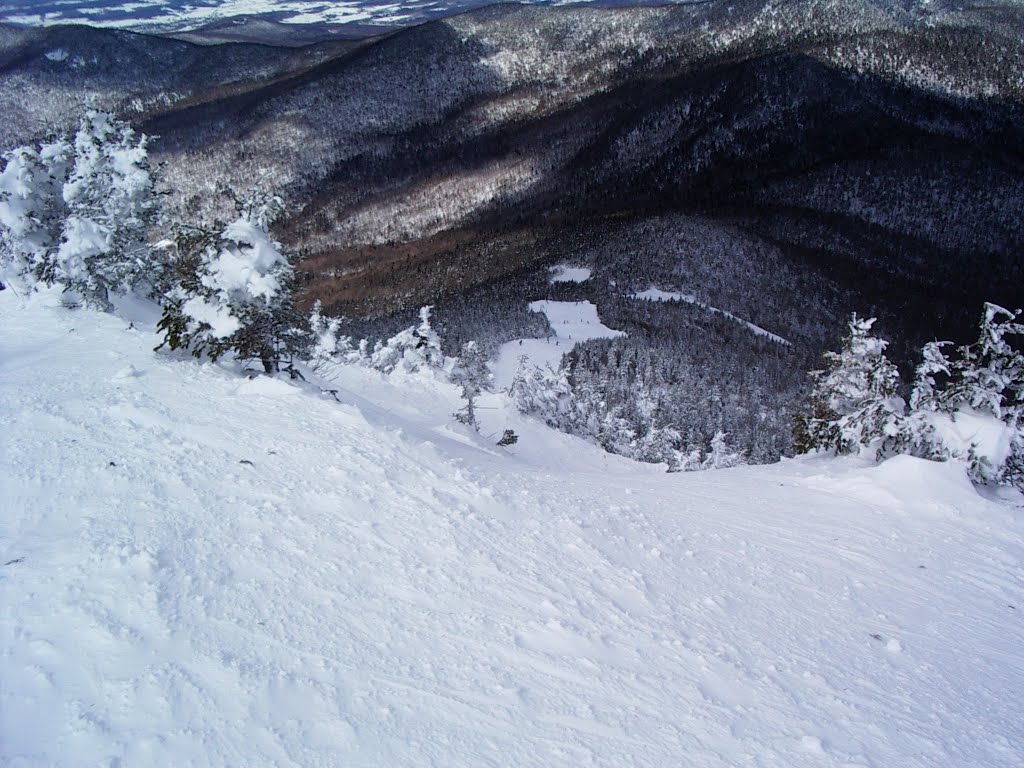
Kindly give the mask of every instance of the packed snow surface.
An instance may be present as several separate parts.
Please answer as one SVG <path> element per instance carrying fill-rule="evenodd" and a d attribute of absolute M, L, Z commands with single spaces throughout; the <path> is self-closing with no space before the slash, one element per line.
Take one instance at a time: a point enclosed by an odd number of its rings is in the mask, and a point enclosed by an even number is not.
<path fill-rule="evenodd" d="M 61 308 L 53 293 L 22 301 L 7 289 L 0 298 L 0 764 L 167 766 L 724 766 L 1007 767 L 1024 765 L 1024 545 L 1020 496 L 982 497 L 955 466 L 900 457 L 876 466 L 856 460 L 807 459 L 763 467 L 673 475 L 623 459 L 519 417 L 491 396 L 481 436 L 454 424 L 455 388 L 418 374 L 384 379 L 369 369 L 343 367 L 334 383 L 339 403 L 319 390 L 158 352 L 149 321 Z M 488 434 L 513 427 L 521 441 L 506 451 Z"/>
<path fill-rule="evenodd" d="M 492 367 L 497 388 L 505 388 L 510 384 L 518 367 L 519 358 L 526 356 L 530 364 L 540 367 L 548 366 L 557 369 L 563 355 L 570 351 L 579 342 L 600 338 L 612 338 L 624 336 L 624 332 L 609 328 L 600 321 L 596 305 L 589 301 L 571 302 L 549 301 L 535 301 L 528 304 L 530 311 L 543 313 L 547 318 L 552 330 L 552 335 L 543 339 L 525 339 L 508 342 L 501 347 Z"/>
<path fill-rule="evenodd" d="M 784 338 L 768 331 L 735 315 L 702 302 L 692 295 L 678 292 L 668 292 L 652 287 L 644 291 L 632 294 L 634 299 L 660 302 L 681 301 L 693 304 L 714 313 L 719 314 L 742 325 L 756 335 L 763 336 L 774 342 L 787 346 L 791 346 L 791 342 Z"/>

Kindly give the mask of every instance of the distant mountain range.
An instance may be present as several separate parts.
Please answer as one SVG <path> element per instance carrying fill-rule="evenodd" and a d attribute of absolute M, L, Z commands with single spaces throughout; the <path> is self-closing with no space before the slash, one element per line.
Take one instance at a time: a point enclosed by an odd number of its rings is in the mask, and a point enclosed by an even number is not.
<path fill-rule="evenodd" d="M 425 303 L 435 303 L 451 338 L 498 342 L 537 331 L 528 301 L 553 297 L 593 301 L 607 325 L 661 347 L 659 354 L 681 356 L 720 375 L 761 364 L 763 404 L 799 390 L 798 373 L 815 364 L 851 309 L 878 315 L 899 359 L 910 365 L 912 345 L 927 337 L 968 333 L 982 299 L 1019 303 L 1024 278 L 1024 11 L 1020 3 L 885 2 L 869 0 L 713 0 L 655 8 L 493 6 L 395 31 L 343 35 L 300 48 L 234 43 L 209 47 L 174 39 L 80 26 L 0 27 L 0 150 L 74 121 L 84 102 L 116 110 L 161 139 L 154 145 L 181 217 L 199 219 L 217 211 L 216 181 L 245 188 L 262 180 L 284 194 L 292 212 L 277 235 L 303 255 L 304 295 L 372 333 Z M 711 305 L 790 340 L 794 346 L 778 350 L 699 309 Z M 584 284 L 548 286 L 545 270 L 558 262 L 590 267 L 594 276 Z M 653 288 L 693 295 L 695 304 L 634 306 L 628 296 Z M 281 30 L 279 17 L 245 20 L 250 30 Z M 226 38 L 233 22 L 223 22 L 207 41 Z M 319 39 L 321 26 L 311 25 L 303 40 Z"/>
<path fill-rule="evenodd" d="M 0 11 L 0 21 L 25 25 L 86 24 L 94 26 L 163 33 L 193 31 L 208 38 L 239 40 L 263 36 L 272 41 L 285 43 L 293 33 L 301 37 L 317 27 L 316 36 L 348 35 L 361 28 L 375 28 L 379 31 L 413 25 L 499 3 L 494 0 L 420 0 L 396 3 L 385 0 L 349 0 L 345 2 L 325 2 L 317 0 L 147 0 L 128 2 L 121 0 L 8 0 Z M 577 5 L 628 7 L 672 4 L 672 0 L 623 0 L 619 1 L 601 0 L 572 3 L 561 0 L 527 0 L 525 4 L 542 6 Z M 699 3 L 706 0 L 675 0 L 676 4 Z"/>

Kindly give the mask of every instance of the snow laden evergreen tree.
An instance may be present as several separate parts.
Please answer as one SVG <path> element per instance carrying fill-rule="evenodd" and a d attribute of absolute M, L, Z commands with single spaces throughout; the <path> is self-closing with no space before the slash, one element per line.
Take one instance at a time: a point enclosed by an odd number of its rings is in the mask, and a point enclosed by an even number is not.
<path fill-rule="evenodd" d="M 61 139 L 42 143 L 39 148 L 23 147 L 8 154 L 0 182 L 0 257 L 6 270 L 78 293 L 87 303 L 107 309 L 110 293 L 125 293 L 142 286 L 151 292 L 159 281 L 163 265 L 162 256 L 149 245 L 148 235 L 158 215 L 158 203 L 148 156 L 149 137 L 136 135 L 132 127 L 105 112 L 87 111 L 71 142 Z"/>
<path fill-rule="evenodd" d="M 936 430 L 934 414 L 948 409 L 946 393 L 953 367 L 943 348 L 950 346 L 950 342 L 931 341 L 922 348 L 922 360 L 915 370 L 915 379 L 909 402 L 909 410 L 900 430 L 896 452 L 905 453 L 932 460 L 946 460 L 949 454 Z"/>
<path fill-rule="evenodd" d="M 516 372 L 510 385 L 506 391 L 516 408 L 522 413 L 535 416 L 554 428 L 571 433 L 574 422 L 574 402 L 572 386 L 569 380 L 569 369 L 564 364 L 557 370 L 547 367 L 543 369 L 529 364 L 527 356 L 521 356 L 518 361 Z"/>
<path fill-rule="evenodd" d="M 457 420 L 475 429 L 479 427 L 476 412 L 476 400 L 482 393 L 489 390 L 493 377 L 487 364 L 487 357 L 475 341 L 469 341 L 463 345 L 450 379 L 461 388 L 461 396 L 466 404 L 454 415 Z"/>
<path fill-rule="evenodd" d="M 669 426 L 659 427 L 652 421 L 642 436 L 635 439 L 632 447 L 633 457 L 640 461 L 648 463 L 666 463 L 669 473 L 687 470 L 686 458 L 676 447 L 682 443 L 682 434 L 677 430 Z"/>
<path fill-rule="evenodd" d="M 897 394 L 898 374 L 884 356 L 885 341 L 869 336 L 871 321 L 853 319 L 842 353 L 828 353 L 829 370 L 813 374 L 812 412 L 797 425 L 797 446 L 804 451 L 820 448 L 842 453 L 872 447 L 880 458 L 897 452 L 934 460 L 956 460 L 965 464 L 969 475 L 976 483 L 1024 486 L 1024 356 L 1020 349 L 1024 334 L 1020 310 L 1013 312 L 993 304 L 984 305 L 977 342 L 957 348 L 955 357 L 946 354 L 949 342 L 930 342 L 924 346 L 907 408 Z"/>
<path fill-rule="evenodd" d="M 746 461 L 742 453 L 733 449 L 728 445 L 726 433 L 719 429 L 712 439 L 710 445 L 710 449 L 701 464 L 701 469 L 724 469 L 744 465 Z"/>
<path fill-rule="evenodd" d="M 799 421 L 796 432 L 798 450 L 826 449 L 841 454 L 853 453 L 863 448 L 872 448 L 879 457 L 892 453 L 899 437 L 906 404 L 898 393 L 900 379 L 898 370 L 884 355 L 887 342 L 870 334 L 875 318 L 863 319 L 854 314 L 848 325 L 848 332 L 839 353 L 828 352 L 825 356 L 828 366 L 825 370 L 812 372 L 813 386 L 811 397 L 812 413 Z"/>
<path fill-rule="evenodd" d="M 69 173 L 72 151 L 71 145 L 65 141 L 60 140 L 41 144 L 40 148 L 22 147 L 6 154 L 4 167 L 0 174 L 0 279 L 17 282 L 24 285 L 35 281 L 36 271 L 56 249 L 59 243 L 64 204 L 62 195 L 63 183 Z"/>
<path fill-rule="evenodd" d="M 204 355 L 215 361 L 230 350 L 242 361 L 258 361 L 268 374 L 284 369 L 293 372 L 291 360 L 304 341 L 297 329 L 301 324 L 293 303 L 294 270 L 291 257 L 269 233 L 270 225 L 284 209 L 280 198 L 254 194 L 247 199 L 237 201 L 237 218 L 228 224 L 207 230 L 182 230 L 176 238 L 177 256 L 175 262 L 177 283 L 166 296 L 164 314 L 158 326 L 171 349 L 188 349 L 197 357 Z"/>
<path fill-rule="evenodd" d="M 1024 335 L 1021 310 L 1013 311 L 987 302 L 983 309 L 976 343 L 959 348 L 959 357 L 952 365 L 952 380 L 942 398 L 942 411 L 952 414 L 953 422 L 971 422 L 979 416 L 988 416 L 995 421 L 986 428 L 979 426 L 966 451 L 966 459 L 972 479 L 985 483 L 1014 485 L 1024 488 L 1024 355 L 1020 350 Z M 951 455 L 964 456 L 962 446 L 946 447 Z"/>
<path fill-rule="evenodd" d="M 384 373 L 389 374 L 399 369 L 409 372 L 414 372 L 423 369 L 444 369 L 448 361 L 442 351 L 440 338 L 431 323 L 432 306 L 423 306 L 420 311 L 420 321 L 417 326 L 413 326 L 397 334 L 384 342 L 378 342 L 368 356 L 370 366 Z"/>
<path fill-rule="evenodd" d="M 337 365 L 361 361 L 362 357 L 358 350 L 354 348 L 351 337 L 340 334 L 341 318 L 323 316 L 321 301 L 317 299 L 308 319 L 310 342 L 307 358 L 311 369 L 318 374 L 329 378 L 333 369 Z"/>
<path fill-rule="evenodd" d="M 1024 326 L 1021 322 L 1021 310 L 1014 312 L 991 303 L 985 303 L 979 327 L 979 339 L 973 344 L 960 348 L 960 357 L 953 366 L 955 379 L 946 396 L 947 407 L 968 406 L 976 410 L 987 412 L 1009 424 L 1019 425 L 1024 418 L 1024 355 L 1010 343 L 1010 337 L 1024 338 Z"/>

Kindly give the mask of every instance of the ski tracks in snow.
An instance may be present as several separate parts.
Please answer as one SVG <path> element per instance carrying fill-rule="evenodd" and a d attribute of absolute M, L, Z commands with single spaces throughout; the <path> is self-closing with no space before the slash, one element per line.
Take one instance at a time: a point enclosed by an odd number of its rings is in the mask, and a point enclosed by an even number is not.
<path fill-rule="evenodd" d="M 339 404 L 304 389 L 151 352 L 153 337 L 108 317 L 35 304 L 1 304 L 0 407 L 5 425 L 0 556 L 2 667 L 0 678 L 0 749 L 10 764 L 205 765 L 495 765 L 1012 766 L 1022 761 L 1022 538 L 1011 507 L 983 500 L 941 466 L 912 461 L 879 467 L 812 461 L 683 476 L 657 474 L 524 423 L 519 453 L 506 454 L 450 428 L 451 392 L 416 393 L 362 371 L 347 372 Z"/>

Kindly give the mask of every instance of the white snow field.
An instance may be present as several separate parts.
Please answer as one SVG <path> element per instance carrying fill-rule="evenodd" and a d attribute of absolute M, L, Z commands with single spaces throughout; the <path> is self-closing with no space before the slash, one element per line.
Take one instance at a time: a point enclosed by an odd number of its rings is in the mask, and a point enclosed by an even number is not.
<path fill-rule="evenodd" d="M 506 388 L 511 384 L 521 357 L 526 355 L 530 364 L 542 368 L 546 366 L 557 369 L 563 355 L 572 350 L 577 343 L 594 339 L 626 336 L 623 331 L 615 330 L 603 325 L 599 318 L 596 305 L 588 301 L 570 302 L 541 300 L 532 302 L 528 306 L 531 311 L 545 314 L 553 332 L 549 338 L 516 340 L 502 344 L 492 365 L 496 388 Z"/>
<path fill-rule="evenodd" d="M 338 401 L 305 387 L 151 350 L 158 340 L 143 322 L 62 307 L 50 292 L 23 302 L 9 290 L 0 293 L 0 760 L 6 766 L 704 766 L 926 768 L 1024 766 L 1024 511 L 1019 494 L 983 498 L 955 467 L 902 457 L 880 465 L 815 458 L 762 467 L 673 475 L 617 457 L 512 414 L 492 396 L 482 437 L 466 431 L 448 416 L 458 405 L 452 385 L 409 374 L 388 380 L 365 368 L 342 369 L 336 383 Z M 484 436 L 514 426 L 521 441 L 506 451 Z"/>
<path fill-rule="evenodd" d="M 562 283 L 566 282 L 577 283 L 582 283 L 587 281 L 591 278 L 592 270 L 587 267 L 574 267 L 569 265 L 561 264 L 554 267 L 550 270 L 550 283 Z"/>

